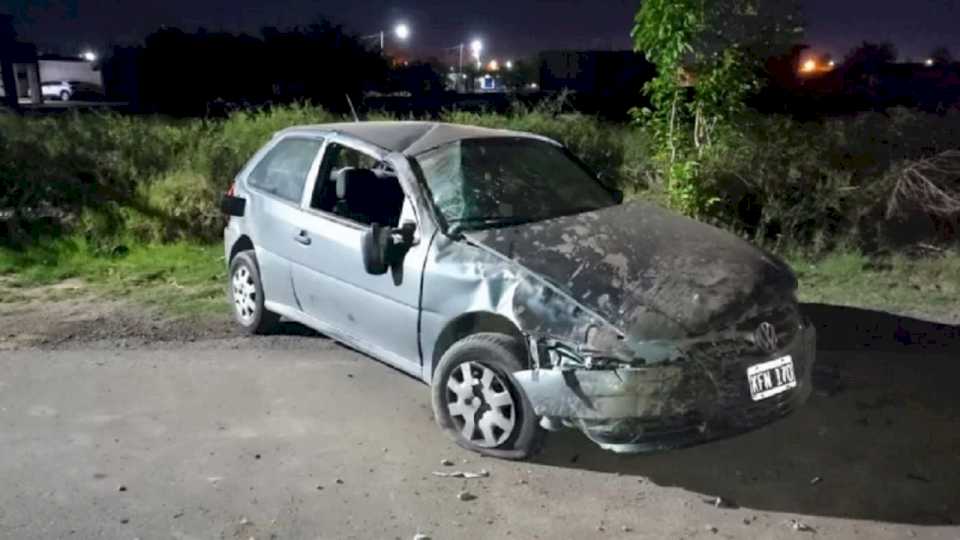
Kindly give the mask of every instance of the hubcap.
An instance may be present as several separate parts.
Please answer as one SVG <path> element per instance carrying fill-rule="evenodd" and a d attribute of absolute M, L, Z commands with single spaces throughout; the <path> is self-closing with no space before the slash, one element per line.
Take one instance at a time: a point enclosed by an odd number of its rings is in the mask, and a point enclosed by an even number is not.
<path fill-rule="evenodd" d="M 477 446 L 487 448 L 494 448 L 504 443 L 510 436 L 515 428 L 517 412 L 514 401 L 505 383 L 497 373 L 482 364 L 471 362 L 464 362 L 454 369 L 447 380 L 447 407 L 450 415 L 464 439 Z"/>
<path fill-rule="evenodd" d="M 243 324 L 250 324 L 253 320 L 256 314 L 256 300 L 257 296 L 256 285 L 250 272 L 246 266 L 241 264 L 237 268 L 234 273 L 232 279 L 232 288 L 235 311 L 237 315 Z"/>

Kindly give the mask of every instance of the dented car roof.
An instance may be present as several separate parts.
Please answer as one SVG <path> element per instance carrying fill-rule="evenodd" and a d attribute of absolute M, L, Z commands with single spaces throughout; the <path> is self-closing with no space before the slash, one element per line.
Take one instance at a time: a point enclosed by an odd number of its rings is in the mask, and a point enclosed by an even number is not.
<path fill-rule="evenodd" d="M 352 122 L 320 124 L 291 127 L 278 133 L 283 134 L 295 132 L 334 132 L 358 139 L 381 148 L 389 152 L 399 152 L 411 157 L 449 143 L 468 139 L 513 137 L 547 141 L 557 145 L 556 142 L 544 137 L 522 132 L 465 125 L 436 122 L 412 121 L 376 121 L 374 122 Z"/>

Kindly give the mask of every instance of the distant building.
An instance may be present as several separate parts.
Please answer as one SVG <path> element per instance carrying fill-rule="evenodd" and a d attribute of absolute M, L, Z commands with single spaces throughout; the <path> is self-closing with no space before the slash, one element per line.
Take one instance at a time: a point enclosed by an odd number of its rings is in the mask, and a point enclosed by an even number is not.
<path fill-rule="evenodd" d="M 4 104 L 12 108 L 17 108 L 21 100 L 28 100 L 38 104 L 42 101 L 37 54 L 35 45 L 16 41 L 12 23 L 12 16 L 0 14 L 0 98 Z"/>
<path fill-rule="evenodd" d="M 84 59 L 54 55 L 41 55 L 38 60 L 40 82 L 77 81 L 103 87 L 103 77 L 97 65 Z"/>

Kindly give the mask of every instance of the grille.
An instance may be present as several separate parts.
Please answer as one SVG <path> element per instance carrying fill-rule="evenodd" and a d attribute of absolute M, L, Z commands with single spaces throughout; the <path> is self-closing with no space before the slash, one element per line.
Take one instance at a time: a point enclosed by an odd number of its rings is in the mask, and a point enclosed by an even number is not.
<path fill-rule="evenodd" d="M 801 318 L 798 309 L 793 303 L 781 305 L 765 312 L 761 315 L 750 318 L 740 323 L 733 329 L 737 332 L 746 335 L 752 335 L 763 321 L 772 324 L 776 330 L 778 342 L 782 347 L 792 342 L 797 336 L 800 329 Z M 697 343 L 690 348 L 689 352 L 709 361 L 718 361 L 723 362 L 730 359 L 738 359 L 748 356 L 763 356 L 768 355 L 747 338 L 735 338 Z"/>

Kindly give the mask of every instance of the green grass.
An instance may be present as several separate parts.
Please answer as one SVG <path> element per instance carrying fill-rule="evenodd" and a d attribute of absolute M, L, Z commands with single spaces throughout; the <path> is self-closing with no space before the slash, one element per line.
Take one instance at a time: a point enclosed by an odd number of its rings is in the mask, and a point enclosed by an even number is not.
<path fill-rule="evenodd" d="M 6 303 L 26 299 L 24 289 L 34 286 L 52 284 L 71 278 L 80 278 L 88 287 L 112 297 L 156 306 L 172 316 L 200 316 L 217 313 L 226 314 L 228 307 L 224 299 L 226 273 L 221 246 L 191 243 L 149 244 L 130 242 L 127 247 L 112 254 L 98 250 L 79 237 L 68 237 L 20 250 L 0 248 L 0 298 Z M 839 252 L 819 258 L 787 256 L 800 281 L 800 301 L 852 306 L 904 313 L 957 317 L 960 312 L 960 253 L 949 253 L 941 257 L 913 258 L 898 256 L 876 259 L 853 252 Z"/>
<path fill-rule="evenodd" d="M 875 259 L 853 252 L 839 252 L 817 259 L 788 257 L 800 281 L 799 294 L 801 301 L 862 307 L 894 312 L 956 317 L 960 311 L 960 253 L 948 253 L 943 256 L 911 258 L 901 255 Z"/>
<path fill-rule="evenodd" d="M 71 278 L 79 278 L 99 293 L 157 306 L 169 314 L 177 316 L 200 315 L 221 312 L 226 313 L 227 307 L 224 296 L 226 274 L 221 245 L 203 245 L 190 243 L 146 244 L 132 242 L 125 248 L 115 249 L 113 253 L 104 253 L 95 249 L 80 237 L 69 237 L 19 250 L 0 248 L 0 274 L 8 277 L 5 287 L 12 297 L 18 288 L 52 284 Z"/>

